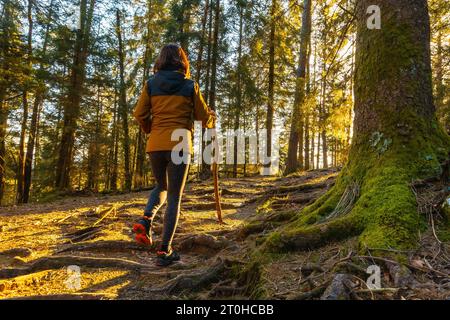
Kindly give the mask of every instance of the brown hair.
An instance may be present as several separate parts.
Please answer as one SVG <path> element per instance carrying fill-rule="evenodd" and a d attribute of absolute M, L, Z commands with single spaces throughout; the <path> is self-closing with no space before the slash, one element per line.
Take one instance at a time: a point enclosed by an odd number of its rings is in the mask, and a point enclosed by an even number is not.
<path fill-rule="evenodd" d="M 153 69 L 154 73 L 155 73 L 161 70 L 178 70 L 184 73 L 186 78 L 190 79 L 190 65 L 189 61 L 185 52 L 179 45 L 175 44 L 168 44 L 163 47 L 155 64 Z"/>

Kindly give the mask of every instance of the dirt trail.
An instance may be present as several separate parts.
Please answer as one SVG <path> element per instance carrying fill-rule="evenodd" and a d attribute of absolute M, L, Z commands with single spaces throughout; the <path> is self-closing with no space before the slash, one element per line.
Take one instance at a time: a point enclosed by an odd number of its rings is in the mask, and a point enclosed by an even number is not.
<path fill-rule="evenodd" d="M 277 226 L 269 222 L 272 213 L 298 210 L 315 200 L 333 185 L 337 173 L 334 169 L 304 173 L 284 178 L 260 177 L 241 179 L 225 179 L 221 181 L 223 215 L 225 224 L 219 225 L 216 219 L 212 182 L 190 182 L 183 199 L 180 221 L 173 247 L 181 253 L 182 261 L 168 268 L 159 268 L 154 265 L 155 252 L 149 252 L 148 248 L 135 244 L 132 239 L 131 226 L 142 213 L 149 191 L 129 194 L 88 197 L 73 197 L 47 204 L 35 204 L 0 209 L 0 298 L 93 299 L 169 299 L 192 298 L 209 299 L 229 296 L 251 298 L 247 292 L 236 283 L 236 279 L 226 277 L 227 271 L 233 268 L 229 263 L 237 260 L 245 263 L 253 249 L 258 237 Z M 262 273 L 266 291 L 272 298 L 288 299 L 306 284 L 309 290 L 316 291 L 314 295 L 296 298 L 313 298 L 324 292 L 318 277 L 326 278 L 333 276 L 323 270 L 345 258 L 353 244 L 351 239 L 345 243 L 331 245 L 316 251 L 286 255 L 266 266 Z M 245 234 L 243 226 L 252 221 L 268 219 L 269 223 L 253 234 Z M 162 227 L 164 206 L 155 220 L 154 237 L 158 244 Z M 69 266 L 78 266 L 81 277 L 67 271 Z"/>
<path fill-rule="evenodd" d="M 335 174 L 330 171 L 308 173 L 298 177 L 279 179 L 273 177 L 237 179 L 226 179 L 221 181 L 222 203 L 225 225 L 219 225 L 216 221 L 213 190 L 211 182 L 189 183 L 183 200 L 181 217 L 174 244 L 181 253 L 182 261 L 169 268 L 163 269 L 154 266 L 154 254 L 145 248 L 133 243 L 130 230 L 133 223 L 141 214 L 149 192 L 109 196 L 67 198 L 53 203 L 28 205 L 0 209 L 0 298 L 35 296 L 62 298 L 66 297 L 83 299 L 98 298 L 148 299 L 160 297 L 168 292 L 155 290 L 177 276 L 200 272 L 231 256 L 240 256 L 245 244 L 235 238 L 236 233 L 245 222 L 255 215 L 265 195 L 282 185 L 310 183 L 315 179 Z M 70 276 L 67 270 L 68 265 L 78 265 L 81 270 L 81 288 L 75 290 L 68 288 L 67 281 Z M 154 236 L 158 243 L 162 227 L 164 206 L 155 221 Z M 171 297 L 185 297 L 193 294 L 201 296 L 201 292 L 179 292 Z M 310 197 L 311 201 L 326 190 L 322 187 L 317 193 Z"/>

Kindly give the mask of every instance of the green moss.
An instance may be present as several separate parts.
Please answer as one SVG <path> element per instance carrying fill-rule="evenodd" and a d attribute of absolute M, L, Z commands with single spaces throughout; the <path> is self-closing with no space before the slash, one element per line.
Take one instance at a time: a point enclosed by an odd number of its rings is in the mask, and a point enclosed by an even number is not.
<path fill-rule="evenodd" d="M 324 217 L 332 211 L 333 211 L 340 199 L 347 185 L 347 181 L 344 179 L 339 179 L 334 187 L 332 188 L 311 205 L 305 208 L 297 218 L 298 218 L 294 223 L 298 226 L 311 225 L 316 223 L 320 221 Z"/>
<path fill-rule="evenodd" d="M 283 249 L 281 233 L 277 231 L 275 231 L 271 233 L 270 234 L 266 239 L 263 245 L 264 246 L 263 250 L 268 249 L 266 248 L 273 249 L 270 251 L 277 251 L 277 249 L 278 247 L 281 251 Z"/>
<path fill-rule="evenodd" d="M 423 218 L 419 216 L 416 206 L 416 201 L 414 195 L 409 186 L 409 175 L 407 169 L 394 165 L 392 166 L 383 166 L 378 168 L 366 178 L 365 182 L 362 189 L 362 195 L 353 208 L 352 212 L 362 218 L 366 227 L 360 238 L 361 248 L 370 247 L 382 248 L 393 247 L 401 248 L 414 246 L 416 243 L 417 231 L 424 227 Z"/>
<path fill-rule="evenodd" d="M 348 215 L 325 223 L 314 225 L 296 227 L 290 224 L 288 227 L 273 233 L 268 237 L 267 237 L 262 249 L 267 252 L 284 252 L 294 250 L 300 250 L 313 249 L 334 241 L 339 241 L 358 234 L 363 230 L 363 226 L 359 220 L 359 217 L 352 215 Z"/>
<path fill-rule="evenodd" d="M 263 284 L 262 277 L 262 273 L 263 265 L 269 262 L 269 256 L 262 255 L 260 251 L 256 250 L 252 255 L 249 262 L 243 268 L 234 270 L 233 276 L 238 279 L 238 285 L 243 286 L 245 290 L 244 294 L 252 299 L 260 299 L 267 295 L 266 294 Z"/>
<path fill-rule="evenodd" d="M 450 228 L 448 225 L 447 228 L 440 229 L 437 231 L 437 235 L 440 241 L 445 242 L 450 242 Z"/>
<path fill-rule="evenodd" d="M 359 247 L 363 252 L 367 248 L 395 248 L 404 249 L 416 246 L 418 233 L 426 228 L 426 223 L 423 217 L 418 214 L 415 196 L 410 187 L 410 183 L 415 179 L 438 175 L 440 171 L 440 163 L 450 146 L 450 140 L 437 130 L 424 132 L 425 123 L 418 120 L 418 125 L 412 129 L 407 138 L 393 132 L 380 134 L 376 145 L 381 145 L 382 149 L 373 147 L 375 141 L 357 144 L 353 146 L 349 162 L 338 178 L 335 186 L 313 204 L 303 210 L 288 224 L 268 236 L 263 246 L 264 250 L 273 252 L 310 249 L 330 242 L 344 239 L 359 234 Z M 358 181 L 361 186 L 360 197 L 356 200 L 350 213 L 334 220 L 323 222 L 323 218 L 333 211 L 350 181 Z M 387 149 L 385 143 L 380 141 L 389 141 Z M 413 130 L 418 130 L 417 135 Z"/>
<path fill-rule="evenodd" d="M 260 205 L 256 208 L 256 212 L 259 214 L 268 213 L 272 212 L 272 208 L 271 208 L 273 203 L 276 198 L 272 197 L 266 200 Z"/>

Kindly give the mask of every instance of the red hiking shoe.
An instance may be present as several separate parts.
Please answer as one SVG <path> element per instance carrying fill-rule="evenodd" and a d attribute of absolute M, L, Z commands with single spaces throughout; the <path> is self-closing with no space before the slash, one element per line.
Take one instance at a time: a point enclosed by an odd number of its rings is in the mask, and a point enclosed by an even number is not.
<path fill-rule="evenodd" d="M 170 250 L 169 252 L 163 251 L 157 251 L 156 265 L 160 267 L 166 267 L 180 260 L 180 256 L 176 251 Z"/>
<path fill-rule="evenodd" d="M 142 244 L 148 246 L 152 246 L 153 242 L 152 243 L 151 228 L 151 221 L 148 217 L 144 217 L 140 219 L 137 223 L 134 224 L 132 230 L 134 234 L 135 232 L 135 241 L 140 244 Z"/>

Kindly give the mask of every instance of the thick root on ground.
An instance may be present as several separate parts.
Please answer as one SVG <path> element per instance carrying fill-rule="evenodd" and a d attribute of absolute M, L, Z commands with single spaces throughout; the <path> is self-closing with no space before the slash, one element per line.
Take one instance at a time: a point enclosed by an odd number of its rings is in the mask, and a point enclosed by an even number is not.
<path fill-rule="evenodd" d="M 1 300 L 111 300 L 115 298 L 115 296 L 111 294 L 81 293 L 73 293 L 71 294 L 59 294 L 47 295 L 27 296 L 3 299 Z"/>
<path fill-rule="evenodd" d="M 173 279 L 169 280 L 166 284 L 159 288 L 146 290 L 155 294 L 166 295 L 170 295 L 179 294 L 183 292 L 195 292 L 205 288 L 223 279 L 233 266 L 239 262 L 234 261 L 217 259 L 219 260 L 212 266 L 202 272 L 191 274 L 182 274 Z"/>
<path fill-rule="evenodd" d="M 248 223 L 243 226 L 237 233 L 237 238 L 243 240 L 252 234 L 258 234 L 263 232 L 267 230 L 272 230 L 275 228 L 280 226 L 290 220 L 295 216 L 296 212 L 294 211 L 283 211 L 279 212 L 273 212 L 267 215 L 254 219 Z"/>
<path fill-rule="evenodd" d="M 57 251 L 58 254 L 63 252 L 78 251 L 78 252 L 85 251 L 104 251 L 108 252 L 117 251 L 128 251 L 132 250 L 139 251 L 150 251 L 149 247 L 128 241 L 124 241 L 104 240 L 106 241 L 83 242 L 65 246 Z"/>
<path fill-rule="evenodd" d="M 128 260 L 116 258 L 96 258 L 90 257 L 68 256 L 53 256 L 51 257 L 46 257 L 38 259 L 27 266 L 23 268 L 13 268 L 0 270 L 0 279 L 12 278 L 45 270 L 64 268 L 73 265 L 77 265 L 81 267 L 94 268 L 113 268 L 124 269 L 132 271 L 137 271 L 147 269 L 150 267 L 144 264 Z"/>
<path fill-rule="evenodd" d="M 203 253 L 209 255 L 214 254 L 218 251 L 226 248 L 231 245 L 231 242 L 222 236 L 217 237 L 207 234 L 201 234 L 199 235 L 189 236 L 180 240 L 175 248 L 181 252 L 196 252 Z"/>
<path fill-rule="evenodd" d="M 353 216 L 345 216 L 326 223 L 289 230 L 284 231 L 275 231 L 268 237 L 263 245 L 263 249 L 273 252 L 277 252 L 314 249 L 331 242 L 345 239 L 352 236 L 358 235 L 362 230 L 360 222 Z"/>

